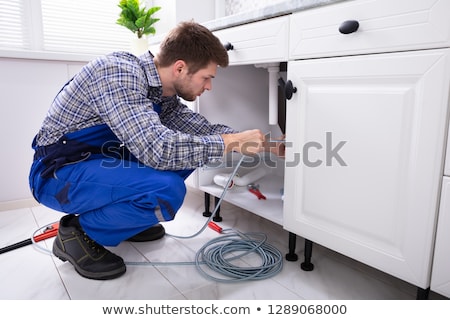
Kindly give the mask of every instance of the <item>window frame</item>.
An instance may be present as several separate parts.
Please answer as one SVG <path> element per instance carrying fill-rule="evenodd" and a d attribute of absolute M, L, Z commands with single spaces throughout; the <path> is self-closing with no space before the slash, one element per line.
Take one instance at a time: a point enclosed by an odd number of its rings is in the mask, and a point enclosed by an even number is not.
<path fill-rule="evenodd" d="M 42 2 L 47 0 L 0 0 L 6 4 L 12 2 L 21 2 L 23 9 L 21 19 L 22 23 L 27 22 L 22 29 L 24 34 L 28 39 L 25 47 L 21 48 L 10 46 L 2 46 L 0 41 L 0 57 L 9 58 L 39 59 L 50 60 L 83 61 L 91 61 L 94 57 L 116 50 L 130 50 L 132 39 L 136 36 L 122 26 L 117 26 L 114 31 L 104 35 L 104 37 L 114 37 L 119 27 L 123 29 L 123 38 L 129 38 L 123 41 L 123 45 L 116 49 L 106 48 L 105 50 L 81 51 L 75 49 L 73 50 L 46 50 L 44 43 L 45 39 L 43 23 L 42 6 Z M 143 1 L 147 7 L 153 5 L 151 0 Z M 117 5 L 120 0 L 108 0 Z M 69 1 L 80 2 L 75 0 L 58 0 L 61 1 Z M 117 9 L 117 19 L 120 9 Z M 115 20 L 112 20 L 112 24 L 115 25 Z"/>

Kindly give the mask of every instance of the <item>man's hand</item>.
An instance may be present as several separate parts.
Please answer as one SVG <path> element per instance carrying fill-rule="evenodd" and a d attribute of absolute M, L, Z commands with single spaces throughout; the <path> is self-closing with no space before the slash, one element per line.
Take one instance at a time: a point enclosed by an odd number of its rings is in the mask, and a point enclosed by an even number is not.
<path fill-rule="evenodd" d="M 234 151 L 238 152 L 242 154 L 250 155 L 258 153 L 264 151 L 264 144 L 265 138 L 262 132 L 256 128 L 252 130 L 247 130 L 242 132 L 231 134 L 221 134 L 225 144 L 225 153 L 229 152 Z"/>

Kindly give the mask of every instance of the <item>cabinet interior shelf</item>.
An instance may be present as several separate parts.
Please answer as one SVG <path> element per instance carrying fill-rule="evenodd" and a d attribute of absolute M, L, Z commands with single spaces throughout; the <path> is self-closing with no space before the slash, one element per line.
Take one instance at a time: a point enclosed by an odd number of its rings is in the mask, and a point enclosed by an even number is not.
<path fill-rule="evenodd" d="M 244 186 L 235 186 L 227 191 L 224 200 L 230 203 L 249 211 L 253 212 L 262 217 L 280 225 L 283 225 L 283 215 L 282 217 L 283 207 L 282 193 L 283 187 L 283 178 L 274 174 L 270 174 L 256 181 L 259 186 L 261 192 L 266 198 L 267 200 L 259 199 Z M 208 184 L 204 185 L 200 185 L 200 190 L 216 197 L 221 197 L 223 191 L 222 187 L 215 184 Z"/>

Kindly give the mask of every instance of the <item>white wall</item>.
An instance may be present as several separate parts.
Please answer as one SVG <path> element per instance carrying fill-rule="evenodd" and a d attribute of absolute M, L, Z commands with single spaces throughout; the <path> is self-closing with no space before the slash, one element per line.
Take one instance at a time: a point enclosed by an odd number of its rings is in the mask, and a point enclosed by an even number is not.
<path fill-rule="evenodd" d="M 154 25 L 156 30 L 156 36 L 162 35 L 166 33 L 180 22 L 185 21 L 193 20 L 199 23 L 214 20 L 216 16 L 216 1 L 212 0 L 153 0 L 151 6 L 160 6 L 161 10 L 155 13 L 155 17 L 162 19 Z"/>
<path fill-rule="evenodd" d="M 28 176 L 33 154 L 31 143 L 34 136 L 39 128 L 48 108 L 54 97 L 61 87 L 84 63 L 73 62 L 21 59 L 0 58 L 0 95 L 1 99 L 0 114 L 0 136 L 2 136 L 0 166 L 0 210 L 8 209 L 11 203 L 30 200 L 32 196 L 28 186 Z"/>

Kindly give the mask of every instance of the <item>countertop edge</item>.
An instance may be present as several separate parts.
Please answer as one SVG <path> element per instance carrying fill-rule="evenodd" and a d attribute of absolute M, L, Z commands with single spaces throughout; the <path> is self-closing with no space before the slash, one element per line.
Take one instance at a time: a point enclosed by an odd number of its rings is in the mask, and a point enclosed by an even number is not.
<path fill-rule="evenodd" d="M 212 31 L 215 31 L 231 27 L 266 19 L 273 18 L 280 16 L 287 15 L 292 13 L 309 9 L 316 7 L 323 6 L 349 0 L 289 0 L 262 8 L 233 15 L 227 16 L 210 21 L 203 22 L 202 24 Z"/>

